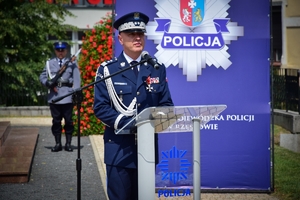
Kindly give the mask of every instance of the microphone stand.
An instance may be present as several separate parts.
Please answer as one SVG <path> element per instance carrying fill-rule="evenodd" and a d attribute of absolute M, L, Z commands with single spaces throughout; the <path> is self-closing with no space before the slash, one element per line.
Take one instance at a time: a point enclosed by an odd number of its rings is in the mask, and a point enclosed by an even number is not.
<path fill-rule="evenodd" d="M 72 98 L 75 103 L 76 103 L 77 109 L 77 123 L 78 127 L 77 130 L 78 152 L 78 156 L 76 161 L 77 179 L 77 200 L 81 200 L 81 176 L 82 162 L 80 156 L 80 114 L 81 104 L 83 100 L 83 95 L 82 90 L 83 90 L 89 87 L 105 80 L 121 73 L 139 65 L 144 63 L 148 61 L 150 59 L 144 59 L 139 62 L 135 64 L 129 66 L 123 69 L 103 78 L 89 84 L 83 87 L 75 89 L 74 91 L 62 96 L 60 96 L 52 100 L 53 103 L 57 102 L 68 96 L 73 95 Z"/>

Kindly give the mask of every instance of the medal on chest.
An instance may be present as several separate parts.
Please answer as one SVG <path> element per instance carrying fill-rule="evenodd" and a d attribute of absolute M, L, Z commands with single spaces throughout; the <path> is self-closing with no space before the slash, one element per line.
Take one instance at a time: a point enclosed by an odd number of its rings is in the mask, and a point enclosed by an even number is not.
<path fill-rule="evenodd" d="M 147 87 L 146 85 L 146 89 L 148 92 L 152 92 L 153 88 L 151 85 L 151 79 L 149 75 L 146 80 L 146 82 L 145 80 Z"/>

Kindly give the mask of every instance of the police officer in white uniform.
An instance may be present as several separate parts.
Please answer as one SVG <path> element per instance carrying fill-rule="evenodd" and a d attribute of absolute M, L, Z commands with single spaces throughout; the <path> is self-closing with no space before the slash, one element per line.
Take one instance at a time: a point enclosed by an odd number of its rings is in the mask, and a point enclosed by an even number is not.
<path fill-rule="evenodd" d="M 66 57 L 67 53 L 67 49 L 68 43 L 64 42 L 54 42 L 55 55 L 57 56 L 47 61 L 45 66 L 40 76 L 40 82 L 45 86 L 49 88 L 48 99 L 49 104 L 52 117 L 52 126 L 51 128 L 53 136 L 54 134 L 56 145 L 50 150 L 53 152 L 57 152 L 62 150 L 62 145 L 61 140 L 62 130 L 64 129 L 66 137 L 66 143 L 64 149 L 69 152 L 73 151 L 71 144 L 74 127 L 72 117 L 73 112 L 73 108 L 72 95 L 68 96 L 57 102 L 53 103 L 52 100 L 58 97 L 71 93 L 75 89 L 80 87 L 81 79 L 79 70 L 77 64 L 74 62 L 70 62 L 65 70 L 59 77 L 57 81 L 53 83 L 52 80 L 57 76 L 60 69 L 68 59 Z M 62 127 L 62 119 L 64 119 L 65 124 Z"/>

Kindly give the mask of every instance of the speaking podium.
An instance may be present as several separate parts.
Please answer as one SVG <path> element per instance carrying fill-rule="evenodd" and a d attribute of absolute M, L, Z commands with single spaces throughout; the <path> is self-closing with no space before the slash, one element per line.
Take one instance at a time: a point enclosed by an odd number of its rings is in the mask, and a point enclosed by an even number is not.
<path fill-rule="evenodd" d="M 137 132 L 138 163 L 138 190 L 139 200 L 155 200 L 155 146 L 154 133 L 187 132 L 193 132 L 193 200 L 200 200 L 200 190 L 201 186 L 200 179 L 200 133 L 201 125 L 204 125 L 227 108 L 227 105 L 197 105 L 195 106 L 178 106 L 156 107 L 152 107 L 145 109 L 137 115 L 133 120 L 136 120 Z M 116 134 L 128 133 L 121 130 L 127 127 L 127 124 L 116 132 Z"/>

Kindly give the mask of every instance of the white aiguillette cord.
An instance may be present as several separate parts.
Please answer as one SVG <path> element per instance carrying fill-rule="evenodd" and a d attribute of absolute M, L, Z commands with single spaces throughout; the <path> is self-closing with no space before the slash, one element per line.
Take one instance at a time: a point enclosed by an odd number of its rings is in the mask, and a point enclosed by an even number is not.
<path fill-rule="evenodd" d="M 111 78 L 107 78 L 105 81 L 108 91 L 110 97 L 117 111 L 118 111 L 122 114 L 126 116 L 132 116 L 136 114 L 136 109 L 134 109 L 134 107 L 136 103 L 136 97 L 134 98 L 128 107 L 123 104 L 116 92 L 112 82 Z M 109 71 L 106 65 L 104 68 L 104 77 L 106 77 L 110 75 Z"/>

